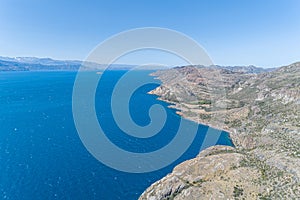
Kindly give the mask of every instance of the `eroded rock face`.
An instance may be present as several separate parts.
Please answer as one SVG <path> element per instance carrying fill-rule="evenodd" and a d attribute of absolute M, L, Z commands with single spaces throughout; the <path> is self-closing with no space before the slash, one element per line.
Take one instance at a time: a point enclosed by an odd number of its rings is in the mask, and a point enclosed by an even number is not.
<path fill-rule="evenodd" d="M 242 196 L 245 198 L 254 198 L 258 197 L 258 185 L 248 183 L 253 183 L 259 179 L 260 172 L 252 168 L 248 167 L 240 166 L 240 162 L 244 159 L 244 155 L 236 152 L 235 148 L 224 146 L 214 146 L 203 151 L 195 158 L 182 163 L 174 168 L 173 172 L 151 186 L 144 192 L 140 198 L 140 200 L 145 199 L 159 200 L 166 199 L 193 199 L 197 200 L 202 199 L 229 199 L 235 196 L 237 197 Z"/>
<path fill-rule="evenodd" d="M 159 95 L 160 99 L 174 103 L 176 108 L 180 110 L 179 114 L 191 120 L 228 131 L 237 149 L 226 147 L 213 147 L 201 152 L 197 158 L 185 162 L 176 167 L 173 172 L 161 180 L 155 183 L 142 195 L 140 199 L 261 199 L 298 199 L 300 195 L 300 75 L 300 63 L 293 64 L 273 71 L 257 74 L 253 73 L 253 68 L 249 74 L 246 67 L 241 70 L 233 70 L 229 68 L 187 66 L 154 73 L 164 84 L 149 93 Z"/>

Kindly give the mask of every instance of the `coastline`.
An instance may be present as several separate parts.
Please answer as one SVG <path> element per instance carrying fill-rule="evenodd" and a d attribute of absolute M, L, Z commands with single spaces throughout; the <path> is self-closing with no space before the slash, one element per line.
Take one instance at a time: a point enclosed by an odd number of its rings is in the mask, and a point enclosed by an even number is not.
<path fill-rule="evenodd" d="M 189 199 L 194 195 L 200 198 L 214 198 L 218 199 L 221 195 L 228 199 L 235 199 L 238 191 L 244 191 L 238 195 L 243 199 L 292 199 L 300 195 L 300 154 L 299 101 L 300 87 L 299 83 L 300 69 L 300 62 L 279 68 L 273 71 L 255 74 L 244 72 L 236 72 L 221 68 L 189 66 L 175 68 L 150 74 L 162 82 L 160 86 L 147 93 L 158 96 L 158 100 L 170 103 L 169 107 L 176 110 L 176 114 L 188 120 L 216 129 L 226 131 L 235 148 L 225 150 L 223 146 L 213 146 L 201 151 L 197 157 L 182 163 L 175 167 L 172 173 L 154 183 L 141 195 L 140 199 L 162 199 L 166 198 Z M 209 93 L 211 88 L 220 88 L 227 87 L 225 100 L 216 96 L 214 105 L 211 103 Z M 221 75 L 221 82 L 215 79 L 215 72 Z M 202 170 L 201 166 L 204 163 L 210 164 Z M 225 108 L 220 103 L 225 102 Z M 197 177 L 202 177 L 200 183 Z M 204 83 L 209 84 L 206 89 Z M 215 117 L 220 117 L 220 121 Z M 226 165 L 231 162 L 231 166 Z M 291 89 L 290 84 L 294 85 Z"/>
<path fill-rule="evenodd" d="M 224 126 L 220 126 L 203 121 L 200 120 L 200 118 L 196 119 L 192 117 L 188 116 L 183 113 L 181 109 L 181 105 L 179 103 L 170 101 L 165 99 L 163 99 L 161 95 L 155 93 L 155 90 L 161 86 L 162 84 L 161 85 L 154 89 L 146 93 L 157 96 L 157 100 L 165 102 L 169 104 L 168 107 L 176 110 L 176 114 L 185 119 L 196 123 L 199 125 L 201 125 L 208 126 L 208 127 L 222 131 L 224 131 L 227 133 L 230 140 L 233 145 L 234 148 L 238 148 L 238 139 L 236 134 L 233 134 L 237 131 L 235 129 L 226 127 Z M 155 77 L 155 79 L 159 79 L 159 77 L 154 75 L 151 73 L 148 75 L 151 76 Z"/>

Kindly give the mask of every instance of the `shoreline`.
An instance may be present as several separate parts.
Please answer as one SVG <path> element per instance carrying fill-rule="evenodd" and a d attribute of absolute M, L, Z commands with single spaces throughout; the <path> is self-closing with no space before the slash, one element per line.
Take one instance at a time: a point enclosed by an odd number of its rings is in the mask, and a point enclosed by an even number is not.
<path fill-rule="evenodd" d="M 152 184 L 139 199 L 174 197 L 178 199 L 189 199 L 192 193 L 198 197 L 217 198 L 224 194 L 228 199 L 233 199 L 236 195 L 235 190 L 244 190 L 240 196 L 246 199 L 258 199 L 262 198 L 273 199 L 294 199 L 300 195 L 299 183 L 300 171 L 299 163 L 300 159 L 299 143 L 300 139 L 299 116 L 299 95 L 300 87 L 298 79 L 300 72 L 300 62 L 278 68 L 274 71 L 255 75 L 213 68 L 201 68 L 189 66 L 158 72 L 150 75 L 161 81 L 161 85 L 147 93 L 156 95 L 159 100 L 169 103 L 169 107 L 176 110 L 176 114 L 190 121 L 216 129 L 226 131 L 234 146 L 230 151 L 222 150 L 216 145 L 212 145 L 217 151 L 205 154 L 200 152 L 196 158 L 189 160 L 178 165 L 174 168 L 172 173 Z M 220 73 L 225 80 L 221 86 L 228 88 L 225 104 L 230 106 L 225 108 L 220 104 L 214 105 L 205 101 L 209 91 L 205 90 L 204 83 L 209 82 L 211 88 L 219 88 L 221 83 L 213 78 L 216 71 Z M 208 165 L 203 170 L 199 170 L 204 164 Z M 231 164 L 226 168 L 226 164 L 234 160 Z M 217 108 L 215 110 L 205 108 Z M 292 89 L 289 84 L 294 85 Z M 222 99 L 218 102 L 222 104 Z"/>
<path fill-rule="evenodd" d="M 207 127 L 222 131 L 226 132 L 228 135 L 228 137 L 233 146 L 231 147 L 236 148 L 238 148 L 237 142 L 235 142 L 239 139 L 235 137 L 233 133 L 237 131 L 235 129 L 231 129 L 224 127 L 217 126 L 200 120 L 195 120 L 194 118 L 187 116 L 181 111 L 180 104 L 176 103 L 177 102 L 172 102 L 168 100 L 165 100 L 161 98 L 162 96 L 157 94 L 154 92 L 156 88 L 157 88 L 164 84 L 162 84 L 160 85 L 154 89 L 146 93 L 148 94 L 157 96 L 157 100 L 162 101 L 169 104 L 168 107 L 168 108 L 176 110 L 175 112 L 178 116 L 182 117 L 186 120 L 188 120 L 198 124 L 199 125 L 207 126 Z M 150 74 L 149 76 L 152 76 L 158 78 L 156 79 L 160 79 L 158 77 Z M 217 145 L 213 145 L 211 146 L 215 146 Z"/>

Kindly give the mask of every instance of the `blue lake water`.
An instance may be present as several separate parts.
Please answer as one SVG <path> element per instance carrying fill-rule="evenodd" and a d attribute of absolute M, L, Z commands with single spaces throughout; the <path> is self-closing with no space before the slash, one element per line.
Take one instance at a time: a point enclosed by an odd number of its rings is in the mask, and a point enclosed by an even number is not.
<path fill-rule="evenodd" d="M 193 143 L 180 158 L 165 168 L 153 172 L 137 174 L 117 171 L 108 167 L 97 160 L 86 150 L 78 136 L 73 120 L 72 109 L 72 93 L 76 72 L 0 72 L 0 199 L 26 199 L 30 200 L 39 199 L 107 199 L 111 200 L 118 199 L 132 200 L 137 199 L 144 190 L 154 182 L 172 171 L 177 164 L 188 159 L 195 157 L 198 153 L 208 126 L 199 125 L 197 134 Z M 157 84 L 148 84 L 138 89 L 133 95 L 130 102 L 130 112 L 134 121 L 138 124 L 145 125 L 149 123 L 148 108 L 154 104 L 160 104 L 166 108 L 168 118 L 164 127 L 160 133 L 148 139 L 141 139 L 124 134 L 115 123 L 109 107 L 111 94 L 115 84 L 126 71 L 107 71 L 102 75 L 101 83 L 96 94 L 96 109 L 99 122 L 110 140 L 121 148 L 134 152 L 147 152 L 156 150 L 161 148 L 171 141 L 176 133 L 181 118 L 176 114 L 176 110 L 167 108 L 168 104 L 158 100 L 156 96 L 147 94 L 147 92 L 155 88 Z M 227 133 L 223 131 L 217 144 L 232 145 Z M 137 71 L 137 76 L 147 77 L 150 71 Z"/>

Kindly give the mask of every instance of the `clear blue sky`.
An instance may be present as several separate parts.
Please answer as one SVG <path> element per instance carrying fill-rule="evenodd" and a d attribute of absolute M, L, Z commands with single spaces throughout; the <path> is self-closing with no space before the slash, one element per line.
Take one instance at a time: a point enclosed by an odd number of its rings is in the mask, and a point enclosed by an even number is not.
<path fill-rule="evenodd" d="M 47 0 L 0 0 L 0 55 L 13 57 L 20 56 L 50 57 L 57 59 L 84 59 L 95 46 L 108 37 L 125 30 L 141 27 L 162 27 L 177 30 L 193 38 L 203 46 L 216 64 L 227 65 L 246 65 L 253 64 L 259 66 L 268 67 L 285 65 L 300 60 L 300 0 L 294 0 L 196 0 L 192 1 L 184 0 L 179 1 L 173 0 L 147 0 L 117 1 L 113 0 L 101 1 L 84 0 L 80 1 Z"/>

